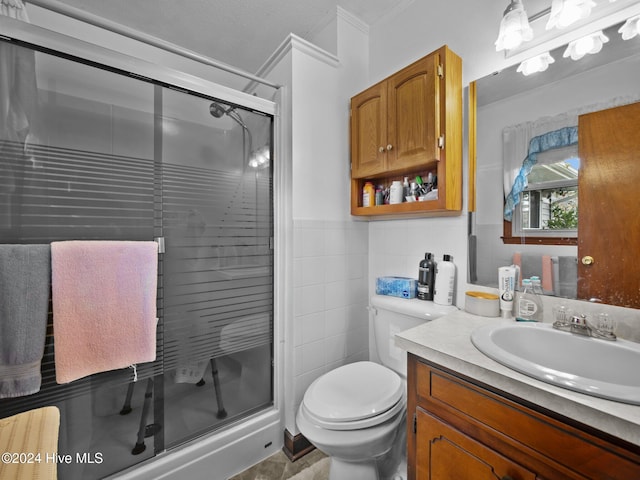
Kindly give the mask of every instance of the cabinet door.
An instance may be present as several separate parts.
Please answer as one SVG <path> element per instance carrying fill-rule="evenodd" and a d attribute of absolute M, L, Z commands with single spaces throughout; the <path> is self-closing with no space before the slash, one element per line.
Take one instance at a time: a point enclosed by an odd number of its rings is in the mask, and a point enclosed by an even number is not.
<path fill-rule="evenodd" d="M 432 54 L 409 66 L 388 79 L 388 142 L 385 146 L 387 153 L 388 170 L 399 172 L 440 159 L 440 149 L 437 144 L 440 133 L 440 83 L 438 74 L 439 54 Z"/>
<path fill-rule="evenodd" d="M 350 122 L 352 178 L 362 178 L 381 173 L 386 170 L 387 122 L 387 100 L 386 83 L 382 82 L 353 97 L 351 101 L 351 117 Z"/>
<path fill-rule="evenodd" d="M 485 480 L 536 480 L 536 474 L 483 445 L 422 410 L 417 408 L 416 469 L 416 480 L 458 480 L 462 479 Z"/>

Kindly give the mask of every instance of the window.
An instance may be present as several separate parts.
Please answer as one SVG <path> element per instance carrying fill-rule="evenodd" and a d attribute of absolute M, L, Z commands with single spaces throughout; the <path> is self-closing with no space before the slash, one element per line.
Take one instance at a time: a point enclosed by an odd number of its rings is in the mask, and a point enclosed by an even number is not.
<path fill-rule="evenodd" d="M 513 236 L 520 236 L 577 237 L 578 217 L 578 195 L 577 184 L 578 180 L 579 160 L 576 156 L 569 159 L 550 164 L 535 165 L 527 177 L 528 185 L 522 193 L 520 202 L 515 212 L 513 226 Z"/>
<path fill-rule="evenodd" d="M 512 221 L 505 221 L 503 243 L 570 244 L 576 244 L 578 233 L 578 178 L 580 163 L 577 153 L 577 145 L 573 144 L 568 146 L 547 150 L 537 154 L 537 161 L 526 176 L 526 185 L 519 194 L 519 199 L 513 210 Z"/>

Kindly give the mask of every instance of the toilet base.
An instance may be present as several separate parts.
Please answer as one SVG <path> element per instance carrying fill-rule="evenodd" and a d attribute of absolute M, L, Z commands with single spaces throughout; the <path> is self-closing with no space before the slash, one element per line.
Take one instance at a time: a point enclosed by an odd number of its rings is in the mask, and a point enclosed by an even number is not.
<path fill-rule="evenodd" d="M 347 479 L 352 480 L 379 480 L 378 472 L 376 467 L 375 460 L 371 460 L 358 462 L 348 462 L 335 457 L 331 457 L 330 463 L 329 480 L 343 480 Z"/>

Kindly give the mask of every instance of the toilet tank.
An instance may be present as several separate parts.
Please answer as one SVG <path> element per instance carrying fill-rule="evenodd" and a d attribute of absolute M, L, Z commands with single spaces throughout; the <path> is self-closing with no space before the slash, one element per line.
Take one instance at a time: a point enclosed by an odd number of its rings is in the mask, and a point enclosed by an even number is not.
<path fill-rule="evenodd" d="M 373 346 L 380 362 L 398 373 L 404 378 L 406 377 L 406 352 L 395 346 L 394 335 L 398 333 L 456 311 L 458 307 L 437 305 L 431 301 L 427 301 L 416 299 L 406 299 L 397 297 L 378 295 L 373 295 L 370 300 L 370 309 L 374 339 Z M 370 356 L 375 360 L 375 355 Z"/>

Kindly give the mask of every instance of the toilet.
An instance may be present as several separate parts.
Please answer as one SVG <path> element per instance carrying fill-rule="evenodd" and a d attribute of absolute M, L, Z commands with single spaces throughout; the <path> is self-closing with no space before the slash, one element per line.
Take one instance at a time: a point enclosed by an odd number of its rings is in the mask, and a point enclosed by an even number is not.
<path fill-rule="evenodd" d="M 455 306 L 441 306 L 429 301 L 374 295 L 370 301 L 370 327 L 375 341 L 371 343 L 370 361 L 362 361 L 344 365 L 325 374 L 314 381 L 305 392 L 296 417 L 298 429 L 314 445 L 331 458 L 329 480 L 406 480 L 406 353 L 394 345 L 395 334 L 457 310 Z"/>

